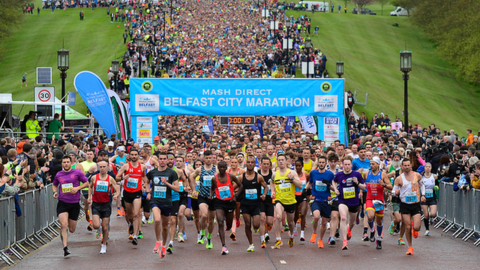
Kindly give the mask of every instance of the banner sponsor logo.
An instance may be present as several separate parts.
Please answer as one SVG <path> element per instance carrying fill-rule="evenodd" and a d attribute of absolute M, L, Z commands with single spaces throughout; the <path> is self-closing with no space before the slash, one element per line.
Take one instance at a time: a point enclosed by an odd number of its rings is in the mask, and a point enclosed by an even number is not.
<path fill-rule="evenodd" d="M 139 144 L 147 143 L 151 143 L 153 140 L 151 137 L 149 138 L 138 138 L 137 141 Z"/>
<path fill-rule="evenodd" d="M 136 103 L 135 101 L 137 111 L 158 111 L 159 109 L 159 95 L 157 94 L 139 94 L 135 96 Z"/>
<path fill-rule="evenodd" d="M 150 128 L 148 129 L 152 128 L 152 124 L 150 123 L 137 123 L 137 128 L 141 129 Z"/>
<path fill-rule="evenodd" d="M 146 138 L 147 137 L 152 137 L 152 130 L 150 129 L 138 129 L 138 137 Z"/>
<path fill-rule="evenodd" d="M 337 112 L 338 106 L 338 97 L 333 95 L 315 95 L 315 112 Z"/>

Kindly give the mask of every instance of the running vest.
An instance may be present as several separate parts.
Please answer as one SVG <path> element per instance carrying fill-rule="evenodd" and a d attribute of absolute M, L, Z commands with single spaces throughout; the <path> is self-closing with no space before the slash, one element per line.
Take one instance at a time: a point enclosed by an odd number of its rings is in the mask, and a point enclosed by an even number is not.
<path fill-rule="evenodd" d="M 111 185 L 109 179 L 110 177 L 107 173 L 107 179 L 105 180 L 101 180 L 100 178 L 100 174 L 95 175 L 95 180 L 93 188 L 92 201 L 96 203 L 105 203 L 110 202 L 110 197 Z"/>
<path fill-rule="evenodd" d="M 308 163 L 304 163 L 303 168 L 306 173 L 310 173 L 312 169 L 313 163 L 314 162 L 310 159 L 310 160 Z"/>
<path fill-rule="evenodd" d="M 148 169 L 149 171 L 153 169 L 154 169 L 154 165 L 153 167 L 150 162 L 151 158 L 151 157 L 143 164 L 147 167 L 147 171 Z"/>
<path fill-rule="evenodd" d="M 384 201 L 384 187 L 379 184 L 379 182 L 381 179 L 382 172 L 380 171 L 375 175 L 370 171 L 369 171 L 365 182 L 367 191 L 367 195 L 366 199 L 369 200 L 377 200 Z"/>
<path fill-rule="evenodd" d="M 426 199 L 428 199 L 433 198 L 434 194 L 435 180 L 433 174 L 431 174 L 430 177 L 425 177 L 425 175 L 423 175 L 421 181 L 420 181 L 422 184 L 421 190 L 422 188 L 422 195 L 424 195 Z"/>
<path fill-rule="evenodd" d="M 121 167 L 122 165 L 127 163 L 126 161 L 127 157 L 126 153 L 123 158 L 120 158 L 118 155 L 115 159 L 115 164 Z M 122 164 L 119 162 L 123 162 L 123 164 Z"/>
<path fill-rule="evenodd" d="M 177 191 L 176 193 L 172 188 L 171 193 L 172 196 L 171 197 L 172 202 L 177 201 L 181 200 L 180 199 L 180 195 Z M 178 168 L 174 166 L 173 169 L 177 174 L 178 177 L 177 169 Z M 182 183 L 182 191 L 183 189 L 183 181 Z M 179 183 L 182 181 L 178 178 L 179 179 Z"/>
<path fill-rule="evenodd" d="M 271 180 L 273 173 L 270 169 L 269 171 L 270 172 L 266 175 L 261 174 L 261 170 L 259 173 L 263 177 L 265 182 L 267 183 L 268 189 L 267 198 L 266 196 L 265 202 L 271 202 L 271 185 L 270 187 Z M 261 194 L 263 194 L 264 190 L 263 185 L 261 188 Z"/>
<path fill-rule="evenodd" d="M 259 206 L 260 200 L 260 196 L 264 193 L 261 193 L 261 186 L 258 181 L 258 174 L 259 173 L 255 172 L 254 178 L 251 180 L 246 179 L 246 173 L 243 174 L 242 182 L 243 188 L 242 193 L 244 194 L 241 203 L 242 205 Z"/>
<path fill-rule="evenodd" d="M 300 178 L 298 179 L 300 179 L 302 183 L 302 187 L 301 188 L 295 187 L 295 195 L 299 195 L 298 196 L 302 195 L 302 192 L 304 188 L 305 190 L 306 182 L 306 173 L 304 172 L 302 172 L 302 175 L 298 177 Z"/>
<path fill-rule="evenodd" d="M 403 172 L 401 175 L 403 183 L 402 187 L 400 189 L 400 198 L 402 203 L 410 204 L 414 204 L 419 202 L 420 196 L 419 192 L 418 183 L 413 183 L 407 180 Z"/>
<path fill-rule="evenodd" d="M 199 196 L 201 196 L 207 198 L 211 195 L 210 194 L 211 182 L 215 175 L 216 171 L 216 166 L 212 164 L 212 169 L 208 170 L 205 169 L 204 165 L 202 165 L 201 170 L 199 181 L 200 186 L 198 190 L 199 192 Z"/>
<path fill-rule="evenodd" d="M 82 165 L 85 175 L 93 165 L 96 164 L 96 163 L 92 161 L 92 162 L 85 161 L 80 163 Z M 89 188 L 87 187 L 88 188 L 83 188 L 82 190 L 88 191 Z M 83 182 L 81 182 L 81 185 L 83 185 Z"/>
<path fill-rule="evenodd" d="M 135 169 L 129 161 L 128 166 L 128 177 L 129 178 L 124 181 L 124 190 L 130 193 L 134 193 L 142 190 L 142 184 L 144 173 L 142 170 L 142 167 L 140 163 L 138 165 Z"/>
<path fill-rule="evenodd" d="M 218 178 L 218 175 L 215 176 L 217 187 L 215 190 L 215 194 L 217 199 L 224 201 L 230 201 L 233 197 L 234 196 L 233 189 L 234 189 L 229 175 L 227 172 L 227 179 L 226 183 L 221 183 Z M 203 170 L 203 165 L 202 168 Z"/>
<path fill-rule="evenodd" d="M 281 202 L 282 204 L 289 205 L 296 204 L 295 193 L 295 188 L 293 182 L 293 180 L 288 178 L 287 174 L 291 171 L 287 168 L 285 174 L 281 175 L 279 170 L 276 172 L 274 181 L 275 185 L 276 192 L 276 196 L 275 200 Z"/>
<path fill-rule="evenodd" d="M 240 168 L 237 168 L 237 173 L 234 175 L 238 178 L 240 175 Z M 232 173 L 233 174 L 231 171 L 231 167 L 228 171 L 228 173 Z"/>

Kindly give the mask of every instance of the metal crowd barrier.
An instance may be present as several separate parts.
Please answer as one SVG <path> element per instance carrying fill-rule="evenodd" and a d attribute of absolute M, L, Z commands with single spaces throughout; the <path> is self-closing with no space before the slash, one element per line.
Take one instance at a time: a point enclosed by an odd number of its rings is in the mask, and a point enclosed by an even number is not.
<path fill-rule="evenodd" d="M 14 264 L 14 258 L 20 260 L 32 250 L 36 250 L 41 246 L 52 240 L 59 235 L 60 225 L 56 213 L 57 200 L 53 198 L 52 184 L 41 190 L 32 190 L 18 195 L 18 204 L 23 215 L 17 217 L 14 197 L 9 197 L 0 199 L 0 217 L 1 221 L 0 240 L 0 259 L 9 265 Z"/>
<path fill-rule="evenodd" d="M 453 191 L 453 184 L 451 183 L 439 182 L 439 196 L 437 218 L 437 223 L 435 226 L 437 229 L 444 225 L 443 233 L 454 230 L 453 237 L 457 238 L 464 234 L 462 240 L 466 242 L 471 238 L 477 236 L 478 238 L 474 243 L 475 247 L 480 245 L 480 189 L 473 189 L 469 191 L 463 190 Z"/>

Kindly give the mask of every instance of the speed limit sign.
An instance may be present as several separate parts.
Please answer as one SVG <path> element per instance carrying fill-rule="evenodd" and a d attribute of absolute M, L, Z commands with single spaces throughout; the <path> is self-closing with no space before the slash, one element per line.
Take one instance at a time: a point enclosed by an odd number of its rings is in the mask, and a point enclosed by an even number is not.
<path fill-rule="evenodd" d="M 54 99 L 55 96 L 54 91 L 54 87 L 35 87 L 35 102 L 43 103 L 46 102 L 55 102 Z"/>

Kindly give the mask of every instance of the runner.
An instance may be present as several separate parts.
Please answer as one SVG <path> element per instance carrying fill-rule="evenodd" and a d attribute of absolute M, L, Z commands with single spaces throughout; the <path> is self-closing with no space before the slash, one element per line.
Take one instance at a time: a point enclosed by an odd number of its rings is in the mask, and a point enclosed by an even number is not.
<path fill-rule="evenodd" d="M 78 164 L 75 168 L 81 171 L 85 176 L 96 163 L 92 160 L 95 158 L 95 151 L 92 149 L 88 149 L 86 152 L 86 160 Z M 89 222 L 87 229 L 88 231 L 92 231 L 93 227 L 93 222 L 90 217 L 90 205 L 88 202 L 88 195 L 89 189 L 87 184 L 87 187 L 82 189 L 81 191 L 82 195 L 82 200 L 84 204 L 84 208 L 85 216 L 86 221 Z"/>
<path fill-rule="evenodd" d="M 252 154 L 247 156 L 246 165 L 247 171 L 238 179 L 242 184 L 243 188 L 242 192 L 241 211 L 242 212 L 245 224 L 245 232 L 250 245 L 247 249 L 247 252 L 254 252 L 254 246 L 252 238 L 252 229 L 251 231 L 252 224 L 255 231 L 259 229 L 260 225 L 260 221 L 261 201 L 265 201 L 268 191 L 268 187 L 264 180 L 264 178 L 255 171 L 255 158 Z M 264 191 L 261 193 L 262 186 Z"/>
<path fill-rule="evenodd" d="M 93 228 L 96 230 L 100 228 L 100 223 L 102 226 L 102 232 L 103 238 L 101 244 L 100 254 L 105 254 L 108 242 L 109 230 L 109 225 L 112 205 L 111 200 L 111 195 L 113 195 L 114 201 L 119 193 L 116 181 L 111 176 L 107 174 L 108 170 L 108 162 L 104 161 L 100 161 L 98 165 L 100 173 L 93 176 L 89 179 L 89 191 L 88 200 L 92 207 Z"/>
<path fill-rule="evenodd" d="M 343 161 L 343 171 L 336 174 L 334 180 L 333 186 L 338 199 L 340 217 L 341 215 L 340 229 L 343 240 L 342 250 L 348 250 L 348 240 L 350 240 L 352 236 L 352 230 L 354 226 L 356 215 L 360 204 L 359 197 L 359 189 L 364 191 L 365 187 L 364 181 L 360 173 L 352 170 L 352 159 L 350 156 L 346 156 Z M 347 219 L 348 217 L 349 225 L 347 225 Z"/>
<path fill-rule="evenodd" d="M 331 205 L 331 222 L 330 227 L 327 222 L 327 229 L 330 229 L 330 237 L 328 241 L 329 246 L 337 244 L 335 239 L 340 237 L 339 227 L 340 223 L 340 216 L 338 206 L 338 198 L 334 190 L 330 190 L 331 197 L 330 201 Z M 328 170 L 335 175 L 339 172 L 343 170 L 338 164 L 339 160 L 338 154 L 332 151 L 328 156 Z M 339 189 L 338 184 L 337 185 L 337 189 Z"/>
<path fill-rule="evenodd" d="M 175 238 L 177 230 L 177 217 L 179 216 L 180 202 L 181 197 L 179 192 L 171 190 L 172 203 L 172 207 L 170 213 L 170 241 L 167 248 L 167 253 L 172 254 L 173 252 L 173 239 Z M 177 179 L 182 182 L 182 194 L 183 192 L 183 183 L 186 179 L 184 174 L 182 170 L 181 170 L 176 167 L 174 167 L 175 157 L 173 153 L 167 153 L 167 167 L 173 170 L 177 173 Z M 180 183 L 178 189 L 180 192 Z M 183 213 L 182 216 L 183 219 Z"/>
<path fill-rule="evenodd" d="M 196 185 L 193 190 L 190 191 L 190 203 L 191 207 L 194 217 L 194 221 L 197 232 L 197 244 L 201 239 L 202 237 L 200 231 L 200 215 L 198 201 L 198 193 L 200 186 L 200 176 L 196 176 L 195 181 Z M 194 173 L 195 170 L 202 167 L 203 165 L 203 161 L 199 159 L 198 159 L 194 161 L 192 167 L 191 165 L 192 170 L 189 174 L 189 176 Z M 195 195 L 193 192 L 195 189 L 197 192 Z M 189 186 L 193 186 L 190 183 L 189 181 Z"/>
<path fill-rule="evenodd" d="M 125 147 L 123 146 L 119 146 L 116 151 L 116 155 L 115 155 L 111 158 L 110 159 L 110 163 L 114 163 L 117 169 L 118 171 L 123 165 L 127 164 L 127 160 L 128 156 L 125 152 Z M 125 211 L 121 205 L 121 197 L 122 196 L 118 195 L 116 200 L 117 210 L 116 216 L 118 217 L 123 216 L 125 215 Z M 117 183 L 117 187 L 120 192 L 121 189 L 121 185 Z M 119 194 L 121 193 L 116 193 Z"/>
<path fill-rule="evenodd" d="M 259 231 L 260 235 L 261 248 L 266 248 L 266 242 L 268 242 L 270 238 L 266 231 L 270 231 L 273 227 L 274 211 L 274 205 L 272 201 L 271 192 L 271 182 L 273 173 L 271 169 L 272 163 L 268 157 L 264 156 L 261 160 L 261 168 L 259 173 L 264 179 L 268 186 L 268 191 L 265 199 L 260 202 L 261 206 L 260 223 L 260 227 Z M 264 190 L 261 190 L 261 193 L 264 194 Z"/>
<path fill-rule="evenodd" d="M 413 255 L 412 236 L 418 238 L 420 227 L 421 229 L 421 217 L 420 196 L 420 192 L 419 183 L 422 177 L 417 173 L 412 171 L 410 160 L 405 157 L 402 161 L 402 169 L 403 173 L 395 179 L 395 194 L 400 196 L 401 201 L 400 206 L 400 212 L 402 215 L 402 221 L 405 225 L 405 231 L 407 240 L 409 247 L 405 255 Z"/>
<path fill-rule="evenodd" d="M 116 177 L 116 181 L 118 182 L 122 180 L 122 175 L 125 178 L 123 196 L 126 212 L 126 216 L 129 226 L 129 238 L 134 246 L 138 244 L 137 236 L 141 226 L 141 212 L 140 214 L 142 191 L 143 183 L 148 181 L 145 174 L 146 166 L 141 164 L 138 162 L 139 156 L 139 150 L 132 148 L 129 155 L 130 162 L 122 166 Z"/>
<path fill-rule="evenodd" d="M 179 242 L 183 242 L 186 240 L 187 236 L 185 229 L 185 216 L 190 217 L 190 210 L 187 211 L 188 202 L 189 200 L 188 195 L 190 191 L 190 187 L 187 180 L 185 169 L 185 164 L 184 157 L 180 155 L 176 159 L 176 169 L 179 176 L 179 192 L 180 198 L 179 202 L 178 219 L 178 224 L 177 222 L 179 228 L 178 239 Z"/>
<path fill-rule="evenodd" d="M 154 218 L 156 241 L 156 243 L 152 253 L 159 253 L 160 258 L 165 258 L 167 249 L 166 244 L 168 241 L 168 226 L 169 218 L 172 207 L 172 191 L 179 192 L 178 178 L 177 173 L 167 166 L 167 154 L 162 152 L 163 153 L 158 154 L 158 168 L 151 170 L 147 173 L 147 177 L 146 188 L 148 193 L 147 198 L 150 202 Z M 158 251 L 161 245 L 161 252 Z M 132 152 L 130 154 L 132 157 Z"/>
<path fill-rule="evenodd" d="M 400 213 L 400 204 L 401 202 L 399 198 L 392 189 L 391 195 L 392 209 L 391 213 L 391 217 L 392 221 L 388 232 L 392 235 L 395 233 L 399 233 L 398 245 L 405 245 L 403 238 L 405 231 L 405 225 L 402 221 L 402 217 Z M 396 178 L 400 176 L 401 172 L 401 155 L 397 152 L 393 154 L 393 158 L 390 165 L 389 172 L 390 179 L 392 184 L 393 184 Z"/>
<path fill-rule="evenodd" d="M 376 221 L 377 227 L 377 234 L 378 236 L 376 240 L 377 245 L 375 249 L 382 249 L 383 234 L 383 220 L 385 203 L 384 200 L 384 189 L 386 188 L 390 190 L 393 188 L 385 172 L 380 171 L 381 160 L 377 157 L 373 157 L 371 161 L 371 169 L 368 174 L 365 181 L 366 185 L 367 192 L 366 203 L 367 217 L 370 230 L 370 241 L 373 242 L 375 241 L 375 236 L 374 221 Z"/>
<path fill-rule="evenodd" d="M 214 220 L 215 216 L 215 211 L 214 206 L 212 200 L 207 199 L 209 198 L 212 180 L 217 170 L 215 165 L 212 164 L 212 152 L 208 149 L 204 154 L 205 165 L 202 165 L 201 168 L 197 168 L 189 177 L 190 183 L 194 188 L 194 191 L 192 193 L 194 197 L 198 196 L 198 200 L 200 211 L 201 220 L 200 221 L 200 228 L 201 238 L 196 242 L 199 244 L 203 244 L 205 239 L 205 231 L 207 220 L 208 218 L 208 229 L 206 249 L 212 249 L 213 245 L 211 239 L 211 235 L 213 231 Z M 199 182 L 199 188 L 197 192 L 196 185 L 195 178 L 200 175 Z"/>
<path fill-rule="evenodd" d="M 80 190 L 88 186 L 88 181 L 81 171 L 71 168 L 71 158 L 65 155 L 62 159 L 62 171 L 58 172 L 55 177 L 52 185 L 53 197 L 58 200 L 57 209 L 57 213 L 61 227 L 61 236 L 64 252 L 64 256 L 71 254 L 67 246 L 68 240 L 68 235 L 67 228 L 70 233 L 75 233 L 78 218 L 80 211 L 80 205 L 79 203 L 81 194 Z"/>
<path fill-rule="evenodd" d="M 279 249 L 283 244 L 281 237 L 281 231 L 282 215 L 284 211 L 288 213 L 286 214 L 288 225 L 290 229 L 288 246 L 293 248 L 294 244 L 294 235 L 293 231 L 294 227 L 294 216 L 296 200 L 295 199 L 295 187 L 302 187 L 302 183 L 299 178 L 296 172 L 291 170 L 286 167 L 286 159 L 285 154 L 278 154 L 276 158 L 278 163 L 278 170 L 273 175 L 274 182 L 271 182 L 271 187 L 272 191 L 272 196 L 275 200 L 275 224 L 274 228 L 276 237 L 276 241 L 274 249 Z"/>
<path fill-rule="evenodd" d="M 295 211 L 295 221 L 300 219 L 300 224 L 301 230 L 300 237 L 300 241 L 305 241 L 304 231 L 308 206 L 307 196 L 305 190 L 306 184 L 308 181 L 310 176 L 309 172 L 307 174 L 307 170 L 304 171 L 305 166 L 302 157 L 295 162 L 295 171 L 299 177 L 302 184 L 302 188 L 296 188 L 295 191 L 296 206 Z M 298 235 L 297 234 L 298 221 L 295 224 L 294 232 L 294 236 Z M 306 149 L 304 151 L 304 156 L 306 155 L 305 152 L 310 150 Z M 310 166 L 311 166 L 313 162 L 310 159 Z M 310 169 L 311 172 L 311 167 L 308 168 Z"/>
<path fill-rule="evenodd" d="M 335 190 L 332 186 L 332 182 L 334 178 L 334 174 L 330 171 L 326 170 L 327 158 L 324 156 L 320 156 L 317 161 L 318 169 L 311 171 L 309 179 L 305 189 L 312 189 L 312 194 L 315 198 L 312 204 L 312 210 L 314 218 L 313 225 L 313 232 L 310 240 L 311 244 L 316 242 L 318 223 L 321 216 L 322 218 L 320 232 L 320 238 L 318 241 L 318 248 L 324 249 L 323 238 L 327 228 L 327 222 L 330 221 L 331 211 L 332 207 L 329 201 L 331 194 L 330 190 Z M 334 242 L 336 241 L 332 236 Z"/>
<path fill-rule="evenodd" d="M 215 210 L 218 220 L 217 219 L 220 239 L 222 243 L 222 255 L 227 255 L 228 253 L 225 242 L 225 226 L 224 221 L 226 221 L 226 230 L 229 230 L 232 226 L 232 222 L 234 217 L 235 201 L 239 194 L 243 188 L 242 183 L 233 175 L 226 172 L 227 166 L 225 161 L 219 161 L 218 168 L 219 172 L 215 176 L 215 181 L 212 181 L 208 199 L 213 200 L 213 204 L 215 205 Z M 237 192 L 235 194 L 232 182 L 238 186 Z M 213 224 L 212 219 L 211 218 L 209 223 Z M 211 243 L 209 248 L 212 248 Z M 210 241 L 207 237 L 207 241 Z"/>
<path fill-rule="evenodd" d="M 245 173 L 244 169 L 238 167 L 241 159 L 244 159 L 242 155 L 237 155 L 237 157 L 233 156 L 230 160 L 230 165 L 232 166 L 228 169 L 227 173 L 235 175 L 238 179 L 241 175 Z M 241 213 L 240 207 L 241 205 L 240 201 L 241 202 L 243 198 L 239 197 L 241 198 L 237 198 L 236 203 L 236 207 L 234 215 L 235 217 L 235 226 L 232 227 L 232 232 L 230 236 L 230 238 L 234 241 L 236 241 L 236 228 L 240 227 L 241 223 L 240 217 Z M 241 192 L 239 195 L 242 196 Z"/>
<path fill-rule="evenodd" d="M 431 173 L 432 166 L 430 163 L 426 163 L 424 167 L 425 169 L 422 178 L 420 182 L 421 192 L 422 195 L 421 202 L 422 211 L 424 216 L 424 222 L 426 230 L 425 232 L 425 236 L 429 236 L 429 226 L 433 224 L 433 220 L 436 216 L 437 210 L 437 203 L 436 198 L 434 192 L 435 182 L 438 176 Z"/>

